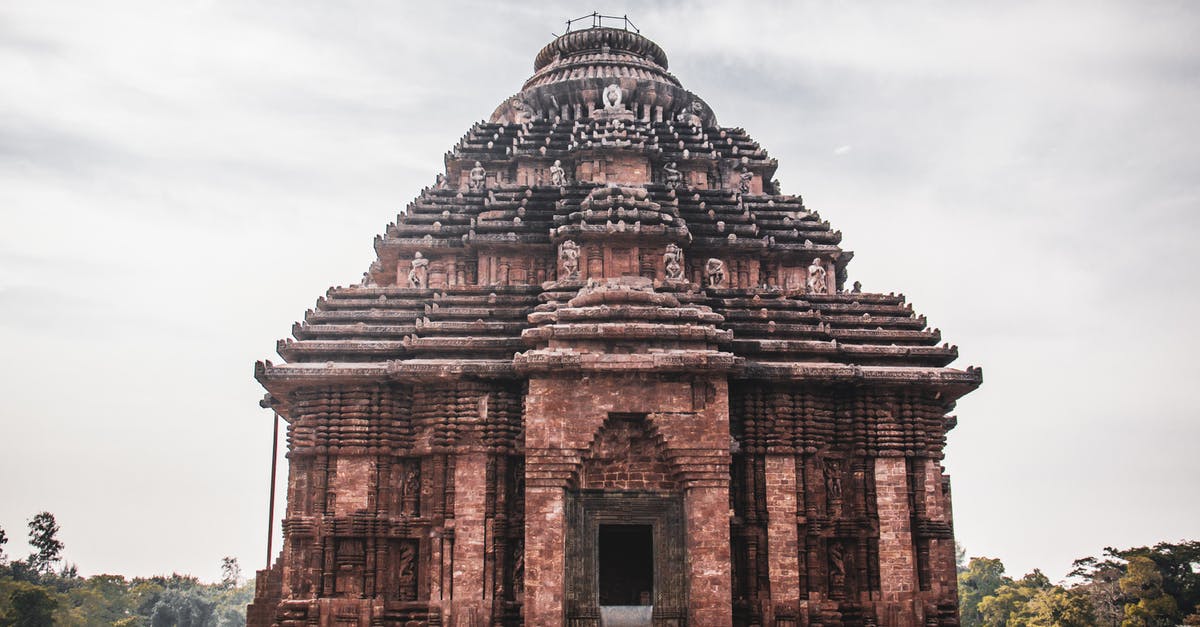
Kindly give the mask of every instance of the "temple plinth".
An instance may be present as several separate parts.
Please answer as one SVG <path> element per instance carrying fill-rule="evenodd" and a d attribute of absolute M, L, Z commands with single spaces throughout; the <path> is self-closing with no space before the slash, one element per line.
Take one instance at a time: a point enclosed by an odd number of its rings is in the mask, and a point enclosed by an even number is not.
<path fill-rule="evenodd" d="M 917 626 L 958 624 L 949 482 L 940 463 L 955 401 L 982 383 L 981 370 L 950 368 L 958 353 L 900 295 L 868 293 L 847 284 L 851 253 L 840 248 L 841 234 L 773 179 L 778 163 L 741 129 L 719 125 L 711 108 L 667 71 L 667 54 L 649 39 L 629 30 L 597 27 L 559 36 L 536 55 L 534 75 L 447 153 L 444 170 L 373 243 L 376 257 L 358 285 L 331 288 L 276 347 L 285 363 L 259 362 L 254 373 L 268 392 L 267 403 L 288 422 L 288 485 L 283 547 L 273 567 L 260 571 L 250 627 L 423 625 L 469 626 L 642 624 L 660 626 Z"/>

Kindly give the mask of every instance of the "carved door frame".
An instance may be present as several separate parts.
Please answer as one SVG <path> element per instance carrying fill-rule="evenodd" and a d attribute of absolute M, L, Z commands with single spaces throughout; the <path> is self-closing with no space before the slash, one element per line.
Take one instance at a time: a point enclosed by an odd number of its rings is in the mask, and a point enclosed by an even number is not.
<path fill-rule="evenodd" d="M 577 490 L 566 492 L 565 566 L 563 598 L 567 625 L 574 627 L 598 627 L 600 623 L 598 567 L 598 541 L 600 525 L 645 525 L 651 527 L 654 570 L 653 612 L 655 625 L 681 627 L 686 623 L 687 607 L 687 591 L 684 502 L 682 494 L 667 494 L 627 491 Z"/>

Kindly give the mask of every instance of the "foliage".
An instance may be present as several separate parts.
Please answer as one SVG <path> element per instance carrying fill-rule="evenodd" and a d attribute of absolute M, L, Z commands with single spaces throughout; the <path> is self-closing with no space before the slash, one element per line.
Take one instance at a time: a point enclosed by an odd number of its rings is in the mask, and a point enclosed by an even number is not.
<path fill-rule="evenodd" d="M 1177 543 L 1160 542 L 1152 547 L 1136 547 L 1127 549 L 1105 548 L 1102 558 L 1089 557 L 1077 560 L 1070 576 L 1083 580 L 1078 587 L 1087 593 L 1096 612 L 1097 624 L 1105 627 L 1128 626 L 1173 625 L 1190 620 L 1200 602 L 1200 542 L 1186 541 Z"/>
<path fill-rule="evenodd" d="M 1125 574 L 1119 581 L 1120 589 L 1131 599 L 1124 607 L 1125 618 L 1121 627 L 1164 627 L 1175 625 L 1179 610 L 1178 605 L 1174 597 L 1164 592 L 1164 578 L 1154 560 L 1142 555 L 1135 555 L 1128 560 Z"/>
<path fill-rule="evenodd" d="M 241 569 L 236 558 L 227 556 L 222 559 L 222 578 L 221 583 L 223 587 L 228 588 L 236 587 L 237 583 L 241 576 Z"/>
<path fill-rule="evenodd" d="M 1074 561 L 1074 569 L 1069 573 L 1069 577 L 1083 580 L 1074 589 L 1080 591 L 1087 596 L 1094 610 L 1097 627 L 1119 627 L 1124 617 L 1124 594 L 1120 588 L 1119 581 L 1124 573 L 1124 566 L 1114 554 L 1110 553 L 1111 549 L 1106 549 L 1106 559 L 1099 560 L 1091 556 Z"/>
<path fill-rule="evenodd" d="M 48 591 L 40 587 L 24 582 L 18 582 L 4 595 L 7 601 L 4 613 L 0 615 L 0 625 L 7 627 L 48 627 L 55 624 L 52 614 L 59 604 Z"/>
<path fill-rule="evenodd" d="M 1003 585 L 1012 581 L 1004 575 L 1004 567 L 1000 559 L 981 557 L 975 557 L 970 559 L 964 571 L 959 574 L 958 582 L 960 601 L 961 624 L 965 627 L 980 627 L 985 624 L 979 606 L 984 599 L 992 595 Z"/>
<path fill-rule="evenodd" d="M 1027 619 L 1029 627 L 1090 627 L 1096 624 L 1094 610 L 1086 594 L 1080 591 L 1071 590 L 1055 585 L 1041 590 L 1031 598 L 1022 614 Z"/>
<path fill-rule="evenodd" d="M 26 561 L 32 571 L 40 575 L 44 575 L 51 572 L 54 563 L 59 561 L 65 545 L 56 537 L 60 529 L 52 513 L 42 512 L 35 516 L 28 522 L 29 532 L 29 543 L 35 549 Z"/>
<path fill-rule="evenodd" d="M 1155 627 L 1179 625 L 1200 625 L 1197 604 L 1200 600 L 1200 542 L 1191 541 L 1125 549 L 1107 547 L 1100 557 L 1087 557 L 1075 561 L 1070 575 L 1071 585 L 1052 584 L 1038 569 L 1017 581 L 1005 576 L 1003 564 L 997 559 L 973 558 L 959 576 L 961 624 L 965 627 L 1065 627 L 1085 626 L 1116 627 Z"/>
<path fill-rule="evenodd" d="M 151 611 L 151 627 L 204 627 L 212 615 L 215 604 L 193 589 L 168 589 L 161 594 Z"/>
<path fill-rule="evenodd" d="M 207 585 L 190 576 L 176 575 L 128 579 L 119 575 L 104 574 L 83 578 L 52 573 L 39 577 L 36 581 L 14 578 L 11 566 L 0 567 L 0 627 L 11 625 L 52 625 L 70 627 L 153 627 L 161 625 L 207 627 L 245 627 L 245 607 L 252 601 L 254 593 L 253 581 L 226 581 Z"/>
<path fill-rule="evenodd" d="M 997 588 L 994 593 L 982 599 L 978 606 L 978 610 L 982 617 L 985 625 L 1016 627 L 1028 625 L 1025 614 L 1026 607 L 1036 594 L 1050 587 L 1050 582 L 1038 569 L 1017 581 L 1010 580 Z"/>

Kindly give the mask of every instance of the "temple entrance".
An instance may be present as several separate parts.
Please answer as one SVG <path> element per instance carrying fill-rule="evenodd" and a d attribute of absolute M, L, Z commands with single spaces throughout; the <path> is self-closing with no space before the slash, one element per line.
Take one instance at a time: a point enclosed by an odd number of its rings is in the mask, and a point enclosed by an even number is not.
<path fill-rule="evenodd" d="M 652 606 L 654 584 L 653 533 L 650 525 L 600 525 L 598 541 L 598 563 L 599 605 L 604 606 Z"/>
<path fill-rule="evenodd" d="M 618 492 L 582 490 L 567 492 L 566 556 L 564 590 L 565 622 L 572 627 L 631 627 L 635 626 L 680 627 L 686 623 L 687 599 L 684 568 L 683 496 L 626 491 Z"/>

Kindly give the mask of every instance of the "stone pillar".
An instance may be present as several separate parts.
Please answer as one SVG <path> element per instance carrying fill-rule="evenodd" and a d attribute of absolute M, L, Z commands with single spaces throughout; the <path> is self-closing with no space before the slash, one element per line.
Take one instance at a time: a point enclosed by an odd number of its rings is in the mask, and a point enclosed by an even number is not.
<path fill-rule="evenodd" d="M 915 462 L 919 464 L 924 477 L 922 498 L 926 517 L 933 523 L 944 528 L 948 531 L 952 525 L 949 497 L 943 492 L 943 479 L 942 468 L 936 459 L 920 459 Z M 953 540 L 945 537 L 935 537 L 929 541 L 931 591 L 936 598 L 945 598 L 958 587 L 955 577 L 955 549 Z"/>
<path fill-rule="evenodd" d="M 911 526 L 911 515 L 908 497 L 908 486 L 905 457 L 900 456 L 878 457 L 875 462 L 875 479 L 878 517 L 880 525 L 879 536 L 879 566 L 882 601 L 888 609 L 882 617 L 895 616 L 897 621 L 885 627 L 910 627 L 915 609 L 912 602 L 917 586 L 916 568 Z M 886 624 L 881 620 L 881 627 Z"/>
<path fill-rule="evenodd" d="M 774 615 L 780 609 L 787 611 L 786 615 L 794 618 L 798 610 L 799 594 L 799 548 L 798 544 L 796 466 L 795 458 L 790 455 L 767 455 L 765 462 L 765 478 L 768 497 L 767 504 L 768 527 L 767 534 L 771 607 L 769 611 Z M 768 622 L 772 621 L 773 617 L 768 617 Z"/>
<path fill-rule="evenodd" d="M 732 623 L 730 559 L 731 555 L 728 512 L 728 481 L 723 486 L 695 485 L 687 490 L 685 498 L 687 565 L 689 584 L 689 601 L 688 624 L 710 627 L 729 627 Z"/>
<path fill-rule="evenodd" d="M 484 518 L 487 470 L 487 455 L 481 452 L 460 453 L 456 458 L 454 472 L 454 520 L 455 538 L 453 556 L 451 612 L 454 619 L 451 625 L 464 626 L 480 625 L 489 614 L 483 606 L 484 596 Z"/>
<path fill-rule="evenodd" d="M 563 579 L 565 570 L 564 551 L 565 544 L 564 491 L 560 486 L 541 486 L 531 487 L 527 483 L 525 497 L 526 534 L 525 539 L 525 575 L 524 615 L 526 625 L 557 625 L 563 622 Z M 530 528 L 536 529 L 536 533 L 529 533 Z"/>

